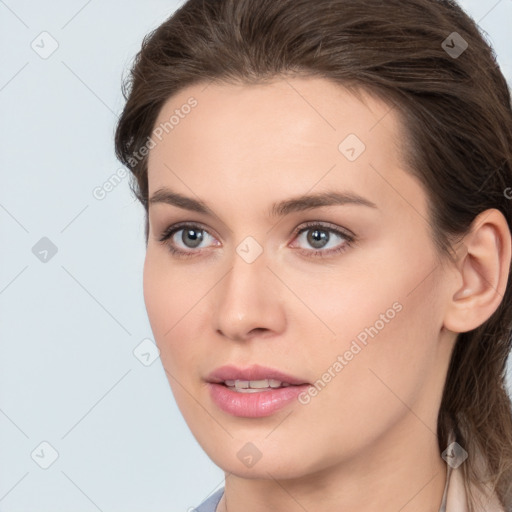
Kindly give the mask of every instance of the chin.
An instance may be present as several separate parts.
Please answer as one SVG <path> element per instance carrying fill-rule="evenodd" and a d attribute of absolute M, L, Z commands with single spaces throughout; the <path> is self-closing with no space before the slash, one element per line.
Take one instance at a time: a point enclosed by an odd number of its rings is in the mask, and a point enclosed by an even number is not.
<path fill-rule="evenodd" d="M 256 441 L 252 443 L 243 441 L 232 440 L 232 443 L 220 443 L 214 447 L 204 447 L 205 451 L 213 462 L 225 472 L 242 478 L 253 479 L 263 479 L 267 480 L 271 477 L 280 480 L 300 478 L 319 469 L 312 466 L 311 459 L 308 455 L 296 451 L 292 448 L 283 446 L 275 448 L 262 446 L 264 443 Z M 308 461 L 307 467 L 303 464 Z"/>

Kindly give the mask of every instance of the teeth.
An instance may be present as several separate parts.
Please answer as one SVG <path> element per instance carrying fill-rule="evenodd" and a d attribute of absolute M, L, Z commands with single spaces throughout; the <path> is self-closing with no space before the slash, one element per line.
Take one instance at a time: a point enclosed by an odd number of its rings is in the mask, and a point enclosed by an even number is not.
<path fill-rule="evenodd" d="M 231 388 L 236 391 L 247 392 L 256 392 L 260 390 L 272 388 L 286 387 L 291 385 L 274 379 L 264 379 L 262 380 L 254 380 L 250 381 L 244 380 L 226 380 L 225 383 L 227 387 Z"/>

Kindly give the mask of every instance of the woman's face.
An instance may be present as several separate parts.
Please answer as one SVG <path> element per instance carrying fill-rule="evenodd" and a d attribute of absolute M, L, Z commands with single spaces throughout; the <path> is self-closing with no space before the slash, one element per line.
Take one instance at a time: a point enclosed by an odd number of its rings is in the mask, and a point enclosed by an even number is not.
<path fill-rule="evenodd" d="M 423 446 L 434 446 L 438 409 L 454 334 L 443 327 L 448 290 L 447 270 L 437 260 L 427 220 L 427 197 L 421 185 L 404 169 L 398 149 L 403 137 L 394 108 L 371 97 L 362 102 L 337 85 L 319 78 L 294 78 L 263 85 L 193 85 L 167 101 L 155 125 L 148 162 L 150 231 L 144 270 L 144 295 L 149 319 L 175 399 L 192 433 L 214 462 L 226 471 L 250 478 L 288 478 L 304 476 L 372 453 L 372 459 L 406 437 Z M 227 364 L 243 370 L 258 365 L 285 373 L 306 384 L 300 388 L 250 392 L 230 391 L 222 384 L 209 384 L 211 372 Z M 174 225 L 175 231 L 163 242 L 159 241 Z M 171 192 L 190 199 L 177 201 Z M 319 196 L 308 201 L 301 196 Z"/>

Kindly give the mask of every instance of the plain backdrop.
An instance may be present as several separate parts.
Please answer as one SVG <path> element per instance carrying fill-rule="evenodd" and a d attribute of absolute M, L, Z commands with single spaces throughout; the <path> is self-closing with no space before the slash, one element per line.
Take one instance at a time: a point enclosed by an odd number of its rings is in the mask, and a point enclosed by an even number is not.
<path fill-rule="evenodd" d="M 159 359 L 149 355 L 153 338 L 143 302 L 142 271 L 144 256 L 144 212 L 130 193 L 128 182 L 113 154 L 114 123 L 122 108 L 121 81 L 145 34 L 163 22 L 178 6 L 176 1 L 56 0 L 50 3 L 25 0 L 0 0 L 0 166 L 2 177 L 0 192 L 1 259 L 0 279 L 0 512 L 131 512 L 172 512 L 190 510 L 223 484 L 223 472 L 211 462 L 194 439 L 177 408 Z M 512 0 L 469 0 L 461 2 L 487 33 L 506 78 L 512 84 Z M 115 174 L 120 183 L 100 198 L 94 192 Z"/>

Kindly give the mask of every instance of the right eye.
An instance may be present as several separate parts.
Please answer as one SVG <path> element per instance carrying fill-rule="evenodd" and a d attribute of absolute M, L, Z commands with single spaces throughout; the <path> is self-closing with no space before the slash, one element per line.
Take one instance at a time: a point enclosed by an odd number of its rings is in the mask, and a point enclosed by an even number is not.
<path fill-rule="evenodd" d="M 208 231 L 198 224 L 186 223 L 179 223 L 168 227 L 159 238 L 159 242 L 166 246 L 173 255 L 179 257 L 188 257 L 197 255 L 200 251 L 195 250 L 209 237 L 213 238 Z"/>

